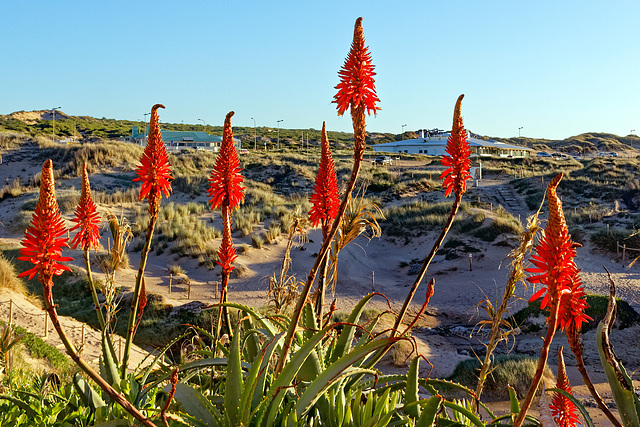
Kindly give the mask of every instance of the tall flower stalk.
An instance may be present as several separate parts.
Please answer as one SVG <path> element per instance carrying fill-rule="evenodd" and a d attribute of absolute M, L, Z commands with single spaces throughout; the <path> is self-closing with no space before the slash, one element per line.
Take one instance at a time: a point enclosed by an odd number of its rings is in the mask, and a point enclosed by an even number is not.
<path fill-rule="evenodd" d="M 562 174 L 558 174 L 549 184 L 547 188 L 547 196 L 549 208 L 549 216 L 544 236 L 536 246 L 536 253 L 531 260 L 533 266 L 525 271 L 535 274 L 527 279 L 530 283 L 540 283 L 543 287 L 531 297 L 530 302 L 542 297 L 541 308 L 547 310 L 551 313 L 547 319 L 548 330 L 543 342 L 541 353 L 533 380 L 526 397 L 521 406 L 521 410 L 513 425 L 519 427 L 522 423 L 531 404 L 536 391 L 539 386 L 548 357 L 550 346 L 557 327 L 563 329 L 568 327 L 580 329 L 582 323 L 589 319 L 584 310 L 588 307 L 581 282 L 578 275 L 579 271 L 574 261 L 576 244 L 571 240 L 566 223 L 561 202 L 557 194 L 556 190 L 562 178 Z"/>
<path fill-rule="evenodd" d="M 218 263 L 222 268 L 220 304 L 227 303 L 229 275 L 234 268 L 232 264 L 237 257 L 236 250 L 231 239 L 232 214 L 234 209 L 238 208 L 240 204 L 244 202 L 244 196 L 242 184 L 244 178 L 240 173 L 241 169 L 238 156 L 233 141 L 233 132 L 230 121 L 235 112 L 231 111 L 225 117 L 221 147 L 209 180 L 210 185 L 207 193 L 210 197 L 211 209 L 220 209 L 223 222 L 223 232 L 222 243 L 218 253 L 219 259 Z M 218 310 L 217 331 L 219 337 L 222 323 L 223 319 L 230 335 L 231 329 L 227 307 L 222 304 Z"/>
<path fill-rule="evenodd" d="M 376 113 L 379 108 L 376 104 L 380 101 L 376 95 L 374 77 L 375 73 L 370 54 L 364 40 L 362 22 L 362 18 L 358 18 L 355 23 L 353 40 L 350 51 L 343 66 L 339 72 L 340 81 L 336 88 L 338 92 L 334 97 L 333 102 L 337 104 L 338 114 L 343 115 L 348 108 L 351 113 L 354 135 L 354 161 L 351 174 L 336 217 L 327 236 L 324 240 L 314 264 L 310 271 L 304 287 L 298 300 L 288 327 L 280 357 L 276 365 L 275 374 L 280 373 L 287 360 L 292 343 L 294 334 L 301 316 L 303 307 L 306 302 L 320 266 L 327 255 L 330 245 L 336 234 L 350 197 L 355 186 L 362 160 L 365 147 L 365 113 Z"/>
<path fill-rule="evenodd" d="M 322 230 L 323 242 L 330 233 L 331 226 L 338 212 L 340 204 L 340 200 L 334 161 L 331 152 L 326 132 L 326 123 L 323 122 L 321 137 L 321 157 L 315 183 L 314 192 L 311 196 L 310 200 L 312 207 L 309 212 L 309 217 L 314 227 L 320 225 Z M 316 315 L 321 322 L 322 316 L 326 283 L 328 257 L 325 257 L 319 269 L 318 287 L 317 287 L 315 303 Z"/>
<path fill-rule="evenodd" d="M 45 306 L 53 325 L 65 347 L 66 351 L 75 363 L 108 394 L 111 399 L 119 404 L 143 425 L 151 427 L 153 423 L 148 419 L 123 396 L 112 387 L 92 368 L 81 358 L 80 354 L 63 329 L 58 317 L 52 293 L 54 276 L 70 270 L 67 266 L 60 263 L 73 260 L 62 256 L 62 247 L 68 247 L 67 238 L 62 237 L 66 232 L 59 210 L 55 194 L 55 186 L 52 161 L 48 160 L 43 164 L 39 198 L 31 223 L 27 228 L 18 259 L 31 262 L 34 266 L 30 269 L 20 274 L 19 277 L 27 277 L 31 279 L 37 275 L 39 281 L 42 285 Z"/>
<path fill-rule="evenodd" d="M 97 208 L 92 198 L 86 163 L 83 164 L 82 185 L 82 191 L 79 203 L 75 211 L 75 215 L 72 221 L 76 223 L 69 231 L 78 230 L 71 242 L 71 246 L 74 250 L 79 244 L 84 256 L 84 262 L 99 323 L 103 330 L 105 327 L 105 319 L 102 312 L 98 298 L 95 284 L 93 278 L 89 260 L 89 250 L 99 248 L 99 231 L 100 217 L 97 212 Z"/>
<path fill-rule="evenodd" d="M 467 132 L 464 127 L 461 112 L 461 103 L 464 95 L 460 95 L 455 105 L 451 133 L 447 141 L 446 154 L 442 160 L 442 164 L 447 167 L 440 177 L 444 178 L 443 185 L 446 198 L 453 192 L 455 196 L 449 216 L 441 233 L 424 261 L 420 271 L 408 294 L 395 322 L 392 334 L 397 334 L 410 304 L 417 290 L 425 275 L 430 263 L 442 244 L 454 220 L 461 203 L 462 197 L 466 190 L 466 182 L 471 176 L 469 171 L 471 162 L 470 157 L 470 148 L 467 139 Z"/>
<path fill-rule="evenodd" d="M 141 252 L 141 259 L 136 279 L 127 328 L 127 334 L 121 369 L 121 374 L 124 379 L 128 366 L 129 356 L 134 335 L 137 328 L 135 319 L 140 319 L 138 312 L 141 296 L 147 293 L 143 291 L 144 283 L 144 272 L 152 238 L 158 215 L 162 196 L 169 197 L 171 191 L 171 169 L 159 125 L 158 108 L 166 108 L 161 104 L 155 104 L 151 110 L 150 129 L 147 143 L 141 159 L 141 164 L 136 170 L 138 177 L 133 180 L 142 182 L 138 200 L 148 199 L 150 219 L 145 238 L 145 243 Z"/>

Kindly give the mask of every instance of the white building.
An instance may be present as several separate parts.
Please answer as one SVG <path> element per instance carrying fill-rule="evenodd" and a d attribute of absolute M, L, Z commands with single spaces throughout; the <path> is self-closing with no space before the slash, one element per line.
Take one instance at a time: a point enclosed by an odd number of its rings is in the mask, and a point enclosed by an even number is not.
<path fill-rule="evenodd" d="M 372 145 L 373 150 L 377 152 L 420 154 L 439 156 L 446 154 L 445 149 L 450 132 L 444 132 L 436 129 L 431 131 L 419 130 L 419 138 Z M 468 141 L 471 148 L 471 156 L 523 157 L 528 157 L 532 155 L 533 150 L 529 148 L 489 140 L 487 141 L 473 137 L 468 133 Z"/>

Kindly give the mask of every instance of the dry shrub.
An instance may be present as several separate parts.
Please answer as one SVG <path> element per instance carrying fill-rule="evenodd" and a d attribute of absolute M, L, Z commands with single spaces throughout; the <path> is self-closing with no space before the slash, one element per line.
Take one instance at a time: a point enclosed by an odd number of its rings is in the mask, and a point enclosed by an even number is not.
<path fill-rule="evenodd" d="M 27 290 L 22 280 L 17 277 L 18 275 L 15 265 L 0 252 L 0 288 L 18 292 L 22 294 L 26 294 Z"/>

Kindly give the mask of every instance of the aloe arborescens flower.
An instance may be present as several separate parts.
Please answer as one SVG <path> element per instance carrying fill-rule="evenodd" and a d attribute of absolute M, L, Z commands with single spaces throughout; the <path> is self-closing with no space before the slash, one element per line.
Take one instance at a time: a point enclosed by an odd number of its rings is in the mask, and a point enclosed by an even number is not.
<path fill-rule="evenodd" d="M 444 178 L 443 185 L 445 188 L 445 197 L 448 197 L 453 191 L 458 199 L 466 190 L 466 181 L 471 177 L 470 172 L 470 147 L 467 138 L 467 132 L 463 124 L 463 120 L 461 114 L 461 103 L 464 95 L 460 95 L 455 106 L 452 130 L 447 142 L 446 153 L 442 159 L 442 165 L 448 168 L 441 174 L 440 179 Z"/>
<path fill-rule="evenodd" d="M 152 107 L 151 114 L 150 127 L 147 144 L 141 159 L 141 164 L 137 170 L 138 177 L 132 181 L 142 181 L 139 197 L 139 201 L 148 197 L 149 201 L 150 211 L 151 215 L 157 214 L 159 207 L 159 202 L 163 193 L 167 198 L 172 191 L 171 186 L 171 170 L 165 146 L 162 137 L 159 124 L 158 108 L 166 108 L 161 104 L 157 104 Z"/>
<path fill-rule="evenodd" d="M 559 427 L 574 427 L 579 423 L 578 410 L 574 403 L 570 399 L 563 395 L 555 392 L 550 407 L 553 416 L 558 426 Z M 558 374 L 556 387 L 572 395 L 572 390 L 568 379 L 561 347 L 560 346 L 558 354 Z"/>
<path fill-rule="evenodd" d="M 232 241 L 231 234 L 232 213 L 244 200 L 244 189 L 241 185 L 244 179 L 240 172 L 239 160 L 233 141 L 233 133 L 230 121 L 235 112 L 229 112 L 225 118 L 222 144 L 214 168 L 209 179 L 210 186 L 208 192 L 212 209 L 221 208 L 221 214 L 223 222 L 223 234 L 221 246 L 218 252 L 219 260 L 222 269 L 220 302 L 224 304 L 227 300 L 227 288 L 230 273 L 234 268 L 231 264 L 237 257 L 235 248 Z M 218 313 L 218 336 L 220 335 L 221 317 L 224 312 L 224 321 L 231 333 L 226 307 L 221 307 Z"/>
<path fill-rule="evenodd" d="M 75 217 L 71 220 L 77 224 L 70 229 L 70 231 L 78 229 L 74 237 L 71 242 L 71 246 L 74 250 L 79 244 L 82 250 L 99 247 L 99 228 L 100 218 L 97 212 L 97 208 L 92 198 L 90 186 L 87 171 L 86 164 L 83 165 L 82 187 L 82 191 L 79 203 L 75 211 Z"/>
<path fill-rule="evenodd" d="M 322 226 L 323 238 L 326 238 L 333 221 L 338 213 L 340 203 L 340 199 L 338 189 L 334 161 L 332 157 L 326 132 L 326 124 L 323 122 L 321 141 L 321 157 L 314 188 L 314 193 L 310 196 L 310 201 L 313 205 L 309 212 L 309 217 L 314 227 L 320 225 Z"/>
<path fill-rule="evenodd" d="M 34 266 L 30 269 L 20 274 L 19 277 L 27 277 L 30 281 L 37 273 L 39 281 L 43 284 L 45 300 L 47 304 L 52 305 L 52 279 L 54 275 L 60 275 L 64 271 L 70 271 L 69 267 L 60 263 L 72 260 L 72 257 L 62 257 L 62 247 L 68 247 L 68 239 L 62 236 L 67 232 L 61 217 L 56 199 L 52 161 L 48 160 L 43 164 L 39 198 L 30 225 L 27 227 L 18 259 L 31 262 Z"/>

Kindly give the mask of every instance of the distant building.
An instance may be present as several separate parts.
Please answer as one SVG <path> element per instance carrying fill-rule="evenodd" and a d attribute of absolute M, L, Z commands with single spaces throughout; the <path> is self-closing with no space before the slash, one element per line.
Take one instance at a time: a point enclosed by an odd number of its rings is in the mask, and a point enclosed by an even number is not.
<path fill-rule="evenodd" d="M 176 151 L 184 149 L 196 149 L 203 150 L 218 151 L 222 140 L 221 136 L 210 135 L 202 131 L 172 131 L 161 129 L 161 134 L 167 150 L 172 151 Z M 145 132 L 141 133 L 138 126 L 132 126 L 132 136 L 124 139 L 127 141 L 141 145 L 145 144 L 149 133 Z"/>
<path fill-rule="evenodd" d="M 418 139 L 410 139 L 372 145 L 373 151 L 380 152 L 418 154 L 422 154 L 438 156 L 446 154 L 445 149 L 450 132 L 445 132 L 438 129 L 422 130 L 418 131 L 419 135 Z M 474 137 L 469 132 L 468 140 L 471 150 L 471 156 L 482 156 L 511 157 L 528 157 L 532 155 L 533 150 L 529 148 L 489 140 L 487 141 Z"/>

